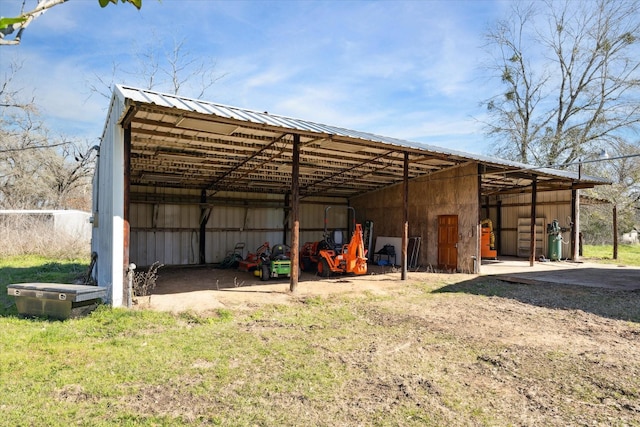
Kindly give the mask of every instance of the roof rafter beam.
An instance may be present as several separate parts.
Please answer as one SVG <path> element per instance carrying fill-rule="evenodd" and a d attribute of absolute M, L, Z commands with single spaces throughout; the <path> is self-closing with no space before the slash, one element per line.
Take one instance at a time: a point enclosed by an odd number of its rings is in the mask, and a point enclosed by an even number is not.
<path fill-rule="evenodd" d="M 276 144 L 286 136 L 290 133 L 283 133 L 261 149 L 257 151 L 253 154 L 237 164 L 219 177 L 208 185 L 208 190 L 214 190 L 217 184 L 219 183 L 234 171 L 250 161 L 257 156 L 262 152 L 268 149 Z"/>
<path fill-rule="evenodd" d="M 373 158 L 351 167 L 340 170 L 336 172 L 330 176 L 319 180 L 309 185 L 307 188 L 312 187 L 320 186 L 320 184 L 337 176 L 351 171 L 359 168 L 365 165 L 373 162 L 381 158 L 383 158 L 395 152 L 396 151 L 388 151 Z"/>

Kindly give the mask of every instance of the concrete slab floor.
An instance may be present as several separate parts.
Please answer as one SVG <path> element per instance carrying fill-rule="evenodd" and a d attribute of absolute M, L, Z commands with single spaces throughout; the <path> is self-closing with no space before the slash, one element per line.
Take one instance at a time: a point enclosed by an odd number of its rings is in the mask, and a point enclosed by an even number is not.
<path fill-rule="evenodd" d="M 482 260 L 481 275 L 493 276 L 502 280 L 523 283 L 542 283 L 567 284 L 621 290 L 633 291 L 640 290 L 640 268 L 619 265 L 601 264 L 589 262 L 555 261 L 540 262 L 536 261 L 532 268 L 528 260 L 516 258 L 507 258 L 496 260 Z"/>

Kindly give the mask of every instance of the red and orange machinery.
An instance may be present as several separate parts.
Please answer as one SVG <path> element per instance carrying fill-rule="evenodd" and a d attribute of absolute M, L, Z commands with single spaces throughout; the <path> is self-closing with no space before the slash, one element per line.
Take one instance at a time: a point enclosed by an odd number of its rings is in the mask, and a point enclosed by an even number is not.
<path fill-rule="evenodd" d="M 270 249 L 269 244 L 270 243 L 266 242 L 258 248 L 254 253 L 248 253 L 246 258 L 240 261 L 238 266 L 238 270 L 248 272 L 253 271 L 257 269 L 260 263 L 260 255 L 264 252 L 268 252 Z"/>
<path fill-rule="evenodd" d="M 492 221 L 489 219 L 485 219 L 481 221 L 481 258 L 497 259 L 497 251 L 495 248 L 495 235 L 493 231 L 492 225 Z"/>
<path fill-rule="evenodd" d="M 341 232 L 329 233 L 327 225 L 327 214 L 331 206 L 325 207 L 324 222 L 324 233 L 323 240 L 318 242 L 305 242 L 300 252 L 300 268 L 304 271 L 308 271 L 315 268 L 320 276 L 327 277 L 334 273 L 350 273 L 358 275 L 362 275 L 367 273 L 367 264 L 366 251 L 364 247 L 363 231 L 361 224 L 355 224 L 352 236 L 348 244 L 343 244 Z M 355 221 L 355 210 L 351 207 L 347 208 L 353 211 L 354 223 Z"/>

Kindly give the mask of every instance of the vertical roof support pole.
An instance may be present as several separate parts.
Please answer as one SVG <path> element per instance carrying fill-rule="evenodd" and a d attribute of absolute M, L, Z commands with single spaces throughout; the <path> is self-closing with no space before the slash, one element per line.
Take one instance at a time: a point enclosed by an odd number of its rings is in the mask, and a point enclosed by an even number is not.
<path fill-rule="evenodd" d="M 283 233 L 283 237 L 282 241 L 285 245 L 288 240 L 287 236 L 288 232 L 288 227 L 290 227 L 290 194 L 289 192 L 285 194 L 284 199 L 284 212 Z"/>
<path fill-rule="evenodd" d="M 497 221 L 496 227 L 494 227 L 496 234 L 495 244 L 496 244 L 497 255 L 499 256 L 502 254 L 501 247 L 501 241 L 502 219 L 502 200 L 497 200 L 497 211 L 496 215 Z"/>
<path fill-rule="evenodd" d="M 208 214 L 205 205 L 207 202 L 207 197 L 206 190 L 202 189 L 200 199 L 201 206 L 200 204 L 199 244 L 199 264 L 203 266 L 206 262 L 206 225 L 208 221 L 210 212 Z"/>
<path fill-rule="evenodd" d="M 572 185 L 571 194 L 571 210 L 572 226 L 570 232 L 570 256 L 573 261 L 578 261 L 578 248 L 579 218 L 579 196 L 578 189 L 575 188 L 575 185 Z"/>
<path fill-rule="evenodd" d="M 408 199 L 409 187 L 408 183 L 409 153 L 405 151 L 404 156 L 403 187 L 403 220 L 402 243 L 402 259 L 401 263 L 402 265 L 401 280 L 407 280 L 407 263 L 408 241 Z"/>
<path fill-rule="evenodd" d="M 534 264 L 536 252 L 536 217 L 537 181 L 537 177 L 535 174 L 532 181 L 531 202 L 531 218 L 530 241 L 530 256 L 529 258 L 531 268 Z"/>
<path fill-rule="evenodd" d="M 131 148 L 131 125 L 129 124 L 124 128 L 123 153 L 123 172 L 124 177 L 123 194 L 123 283 L 126 284 L 130 281 L 128 277 L 130 258 L 130 224 L 129 220 L 130 214 L 130 202 Z M 127 286 L 123 286 L 123 301 L 130 301 L 133 296 L 131 294 L 132 290 Z"/>
<path fill-rule="evenodd" d="M 616 260 L 618 259 L 618 231 L 617 208 L 617 204 L 615 203 L 614 202 L 612 216 L 613 214 L 613 259 Z"/>
<path fill-rule="evenodd" d="M 300 151 L 300 134 L 293 134 L 292 159 L 291 205 L 290 217 L 291 231 L 291 265 L 290 292 L 295 293 L 297 289 L 299 274 L 299 185 L 299 173 Z"/>
<path fill-rule="evenodd" d="M 482 250 L 481 246 L 482 238 L 482 198 L 483 200 L 482 192 L 482 184 L 483 166 L 479 162 L 477 165 L 477 186 L 478 208 L 478 216 L 477 223 L 475 227 L 475 235 L 476 239 L 475 246 L 475 253 L 472 257 L 472 268 L 473 274 L 479 274 L 481 269 L 482 259 Z M 490 198 L 487 194 L 485 201 L 485 207 L 486 209 L 485 218 L 490 218 Z"/>

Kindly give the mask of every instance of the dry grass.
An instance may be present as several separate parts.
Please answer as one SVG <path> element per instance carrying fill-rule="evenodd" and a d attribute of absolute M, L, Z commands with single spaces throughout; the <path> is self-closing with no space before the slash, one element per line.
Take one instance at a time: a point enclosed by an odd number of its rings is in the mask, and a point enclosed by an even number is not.
<path fill-rule="evenodd" d="M 4 218 L 0 223 L 0 258 L 28 255 L 37 255 L 57 259 L 70 259 L 86 257 L 90 254 L 90 242 L 70 235 L 62 231 L 55 231 L 44 221 L 31 218 Z"/>

